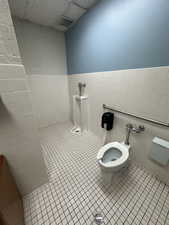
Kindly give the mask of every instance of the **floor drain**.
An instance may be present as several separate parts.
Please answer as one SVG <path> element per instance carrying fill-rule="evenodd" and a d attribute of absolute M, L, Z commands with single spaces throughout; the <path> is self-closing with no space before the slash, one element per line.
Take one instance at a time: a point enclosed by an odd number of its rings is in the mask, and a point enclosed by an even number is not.
<path fill-rule="evenodd" d="M 81 129 L 78 127 L 74 127 L 71 129 L 71 133 L 76 134 L 81 134 Z"/>
<path fill-rule="evenodd" d="M 101 214 L 100 213 L 96 213 L 94 217 L 95 217 L 95 223 L 99 225 L 103 223 L 103 218 Z"/>

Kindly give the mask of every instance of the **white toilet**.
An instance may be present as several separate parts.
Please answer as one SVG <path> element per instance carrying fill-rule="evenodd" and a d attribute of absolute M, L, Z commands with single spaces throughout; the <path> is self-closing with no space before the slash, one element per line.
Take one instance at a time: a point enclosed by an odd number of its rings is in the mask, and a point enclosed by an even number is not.
<path fill-rule="evenodd" d="M 111 183 L 112 178 L 113 174 L 121 169 L 127 165 L 129 158 L 129 153 L 130 145 L 127 145 L 123 143 L 116 142 L 112 142 L 105 145 L 101 148 L 100 149 L 97 155 L 97 159 L 100 166 L 103 178 L 106 183 Z"/>

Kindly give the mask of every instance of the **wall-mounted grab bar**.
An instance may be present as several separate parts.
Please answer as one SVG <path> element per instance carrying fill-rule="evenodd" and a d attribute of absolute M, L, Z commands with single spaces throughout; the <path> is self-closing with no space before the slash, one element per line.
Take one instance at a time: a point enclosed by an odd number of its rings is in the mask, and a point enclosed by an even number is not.
<path fill-rule="evenodd" d="M 160 121 L 155 121 L 157 120 L 150 119 L 143 117 L 135 115 L 131 113 L 126 112 L 112 108 L 104 104 L 103 103 L 103 108 L 109 110 L 123 114 L 129 116 L 139 119 L 152 123 L 158 125 L 162 126 L 169 127 L 169 123 L 165 123 Z"/>

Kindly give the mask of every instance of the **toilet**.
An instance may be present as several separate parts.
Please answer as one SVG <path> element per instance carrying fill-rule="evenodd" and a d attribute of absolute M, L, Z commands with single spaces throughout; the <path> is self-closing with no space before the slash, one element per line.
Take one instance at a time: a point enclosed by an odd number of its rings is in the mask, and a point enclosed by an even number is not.
<path fill-rule="evenodd" d="M 103 178 L 106 183 L 111 183 L 112 178 L 113 174 L 117 172 L 123 168 L 128 164 L 129 158 L 129 152 L 130 146 L 123 143 L 116 142 L 112 142 L 105 145 L 101 148 L 100 149 L 97 155 L 97 158 L 99 165 L 100 166 Z"/>

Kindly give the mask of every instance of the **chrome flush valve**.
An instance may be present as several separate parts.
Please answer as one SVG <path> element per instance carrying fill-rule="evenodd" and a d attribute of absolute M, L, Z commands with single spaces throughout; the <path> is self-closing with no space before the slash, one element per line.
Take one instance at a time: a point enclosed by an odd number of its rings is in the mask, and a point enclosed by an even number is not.
<path fill-rule="evenodd" d="M 82 96 L 84 90 L 83 90 L 86 86 L 86 84 L 84 83 L 79 82 L 78 85 L 79 91 L 79 95 Z"/>
<path fill-rule="evenodd" d="M 127 124 L 126 127 L 127 132 L 126 135 L 125 144 L 128 145 L 129 145 L 129 140 L 131 132 L 132 133 L 140 133 L 144 131 L 145 129 L 146 128 L 142 125 L 137 126 L 139 127 L 134 126 L 131 124 Z"/>

